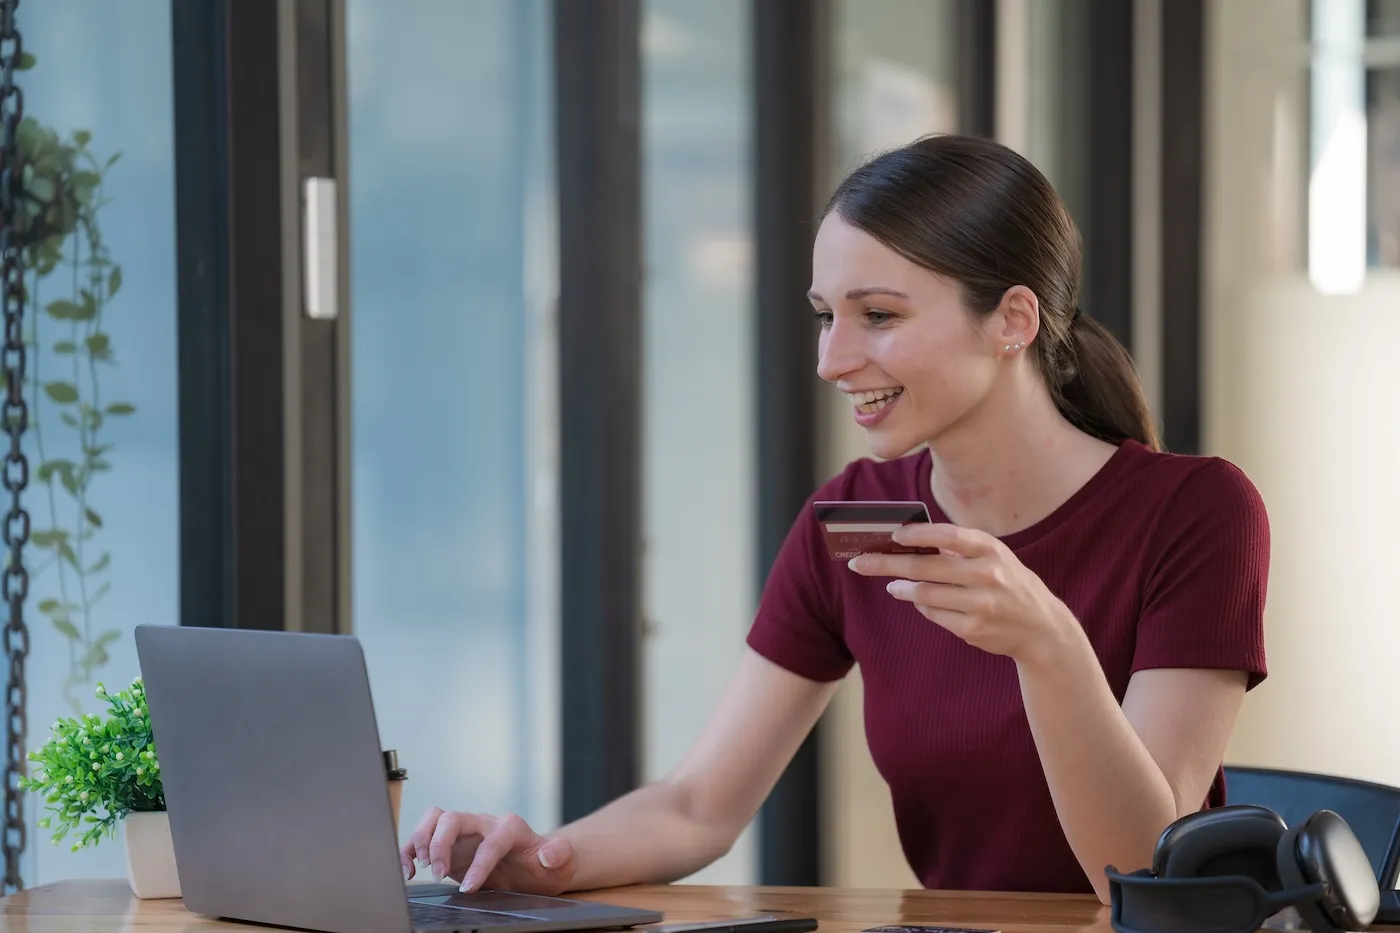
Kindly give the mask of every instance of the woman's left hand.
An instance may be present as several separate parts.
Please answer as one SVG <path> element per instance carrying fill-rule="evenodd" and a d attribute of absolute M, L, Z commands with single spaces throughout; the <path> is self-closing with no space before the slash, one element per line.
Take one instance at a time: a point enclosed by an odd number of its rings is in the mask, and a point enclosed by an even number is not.
<path fill-rule="evenodd" d="M 987 533 L 949 524 L 914 523 L 899 528 L 893 538 L 901 545 L 939 549 L 938 554 L 865 554 L 851 560 L 849 568 L 865 576 L 894 578 L 886 587 L 893 597 L 910 602 L 926 617 L 976 647 L 1023 662 L 1031 662 L 1053 653 L 1080 627 L 1064 603 L 997 538 Z"/>

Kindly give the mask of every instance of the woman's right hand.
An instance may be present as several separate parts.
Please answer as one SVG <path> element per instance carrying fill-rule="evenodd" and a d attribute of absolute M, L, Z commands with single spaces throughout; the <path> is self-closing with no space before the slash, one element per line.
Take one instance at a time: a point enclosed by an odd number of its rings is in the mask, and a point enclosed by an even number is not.
<path fill-rule="evenodd" d="M 513 815 L 503 817 L 442 810 L 433 806 L 427 810 L 412 835 L 400 850 L 405 879 L 412 879 L 419 867 L 431 870 L 434 882 L 445 878 L 460 879 L 462 892 L 483 888 L 550 895 L 557 895 L 567 890 L 574 874 L 574 855 L 571 843 L 559 835 L 542 836 L 534 832 L 521 817 Z"/>

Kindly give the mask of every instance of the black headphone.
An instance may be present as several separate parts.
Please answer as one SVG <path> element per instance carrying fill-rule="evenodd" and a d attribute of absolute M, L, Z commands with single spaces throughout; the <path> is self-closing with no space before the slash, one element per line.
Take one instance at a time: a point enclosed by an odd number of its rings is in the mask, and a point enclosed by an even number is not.
<path fill-rule="evenodd" d="M 1119 933 L 1252 933 L 1277 912 L 1293 906 L 1311 933 L 1352 933 L 1368 929 L 1380 907 L 1380 890 L 1369 860 L 1350 826 L 1335 812 L 1321 809 L 1293 829 L 1274 811 L 1256 805 L 1234 805 L 1191 813 L 1170 824 L 1158 839 L 1151 868 L 1123 875 L 1109 865 L 1112 927 Z"/>

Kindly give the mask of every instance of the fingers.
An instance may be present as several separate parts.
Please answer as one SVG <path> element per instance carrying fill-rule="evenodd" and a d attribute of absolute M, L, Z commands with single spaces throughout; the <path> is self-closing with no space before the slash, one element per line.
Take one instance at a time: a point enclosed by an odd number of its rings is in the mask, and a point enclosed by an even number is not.
<path fill-rule="evenodd" d="M 897 579 L 886 584 L 886 589 L 893 597 L 926 608 L 961 614 L 984 614 L 992 608 L 990 595 L 983 590 L 945 584 Z"/>
<path fill-rule="evenodd" d="M 997 538 L 982 531 L 946 523 L 917 522 L 901 526 L 892 533 L 892 540 L 901 545 L 934 548 L 966 557 L 984 556 L 993 553 L 1000 544 Z"/>
<path fill-rule="evenodd" d="M 915 604 L 915 608 L 927 619 L 957 637 L 971 644 L 970 637 L 970 617 L 964 614 L 947 610 L 933 608 L 920 604 Z"/>
<path fill-rule="evenodd" d="M 453 874 L 453 866 L 468 863 L 461 875 L 461 890 L 465 892 L 482 887 L 504 860 L 514 855 L 521 858 L 518 865 L 528 871 L 570 874 L 574 855 L 572 844 L 560 836 L 542 837 L 535 833 L 521 817 L 513 815 L 498 819 L 488 815 L 444 811 L 434 806 L 426 811 L 408 840 L 399 850 L 406 880 L 411 880 L 415 872 L 414 862 L 431 867 L 435 883 Z"/>
<path fill-rule="evenodd" d="M 462 838 L 471 836 L 484 837 L 492 831 L 495 822 L 491 817 L 457 812 L 450 812 L 442 815 L 439 819 L 428 846 L 428 859 L 431 865 L 435 882 L 447 877 L 452 866 L 454 845 Z"/>
<path fill-rule="evenodd" d="M 887 554 L 867 553 L 852 559 L 848 565 L 850 569 L 865 576 L 886 577 L 896 577 L 940 583 L 966 583 L 970 578 L 973 568 L 968 560 L 950 555 Z"/>
<path fill-rule="evenodd" d="M 425 866 L 428 861 L 428 848 L 431 837 L 443 812 L 439 807 L 431 807 L 427 809 L 407 841 L 400 850 L 406 880 L 410 879 L 414 873 L 414 862 Z"/>
<path fill-rule="evenodd" d="M 475 890 L 489 877 L 503 859 L 516 850 L 530 847 L 536 840 L 536 835 L 520 817 L 511 815 L 501 819 L 484 837 L 477 849 L 471 864 L 463 876 L 460 890 L 464 892 Z"/>
<path fill-rule="evenodd" d="M 565 871 L 570 867 L 574 854 L 573 846 L 568 840 L 558 836 L 551 836 L 541 846 L 538 853 L 538 860 L 545 869 L 552 871 Z"/>

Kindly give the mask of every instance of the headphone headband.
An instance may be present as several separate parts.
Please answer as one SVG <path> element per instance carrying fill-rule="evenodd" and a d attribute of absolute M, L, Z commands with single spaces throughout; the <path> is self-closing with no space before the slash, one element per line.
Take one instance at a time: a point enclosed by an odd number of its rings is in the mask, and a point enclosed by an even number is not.
<path fill-rule="evenodd" d="M 1110 886 L 1111 924 L 1116 933 L 1253 933 L 1279 911 L 1294 907 L 1304 927 L 1312 933 L 1352 933 L 1367 930 L 1379 911 L 1379 889 L 1366 853 L 1345 820 L 1333 811 L 1319 810 L 1291 829 L 1275 812 L 1258 806 L 1238 805 L 1191 813 L 1173 822 L 1159 837 L 1150 867 L 1126 875 L 1109 865 L 1105 870 Z"/>
<path fill-rule="evenodd" d="M 1116 933 L 1256 933 L 1267 919 L 1282 910 L 1318 899 L 1326 893 L 1326 886 L 1321 882 L 1274 892 L 1267 891 L 1254 879 L 1244 875 L 1162 878 L 1147 869 L 1123 875 L 1110 866 L 1106 871 L 1111 891 L 1111 924 Z"/>

